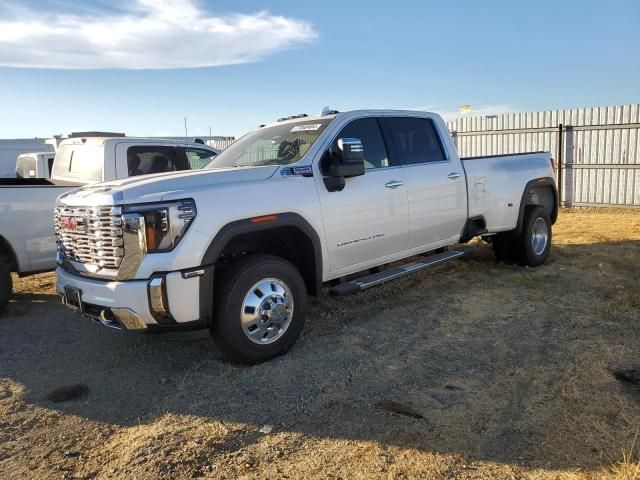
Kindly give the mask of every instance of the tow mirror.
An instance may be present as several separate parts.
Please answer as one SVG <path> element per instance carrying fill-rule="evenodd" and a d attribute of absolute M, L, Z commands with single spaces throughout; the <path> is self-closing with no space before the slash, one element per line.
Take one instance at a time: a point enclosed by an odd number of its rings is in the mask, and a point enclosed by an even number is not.
<path fill-rule="evenodd" d="M 328 173 L 330 175 L 324 179 L 325 185 L 329 191 L 341 191 L 345 185 L 345 178 L 359 176 L 365 174 L 364 155 L 364 149 L 360 139 L 352 138 L 342 138 L 337 141 L 339 152 L 339 161 L 330 165 Z"/>

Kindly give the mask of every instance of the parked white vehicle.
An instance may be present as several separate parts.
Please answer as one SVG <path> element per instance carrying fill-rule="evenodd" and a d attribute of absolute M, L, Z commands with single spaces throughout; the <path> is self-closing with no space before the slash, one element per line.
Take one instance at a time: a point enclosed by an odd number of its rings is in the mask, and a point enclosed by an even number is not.
<path fill-rule="evenodd" d="M 49 152 L 55 155 L 55 147 L 48 140 L 35 138 L 37 139 L 17 139 L 13 140 L 5 139 L 0 139 L 0 178 L 5 177 L 15 177 L 16 161 L 18 156 L 24 153 L 33 152 Z"/>
<path fill-rule="evenodd" d="M 175 173 L 98 184 L 59 197 L 55 214 L 59 245 L 56 287 L 66 305 L 108 326 L 140 331 L 207 327 L 230 359 L 254 364 L 289 350 L 303 328 L 307 294 L 318 295 L 323 284 L 333 281 L 332 294 L 353 293 L 464 255 L 465 249 L 447 247 L 480 236 L 492 242 L 498 259 L 536 267 L 546 260 L 551 242 L 551 226 L 558 214 L 557 190 L 549 153 L 459 159 L 445 124 L 437 114 L 400 111 L 356 111 L 311 117 L 291 117 L 249 133 L 234 143 L 201 171 Z M 434 253 L 395 268 L 383 269 L 386 264 L 429 252 Z"/>
<path fill-rule="evenodd" d="M 21 154 L 17 158 L 15 168 L 15 174 L 16 178 L 50 178 L 55 156 L 55 152 L 34 152 Z"/>
<path fill-rule="evenodd" d="M 22 275 L 55 269 L 56 245 L 52 210 L 59 195 L 87 184 L 153 173 L 200 168 L 217 155 L 218 151 L 208 146 L 171 140 L 151 139 L 108 135 L 97 132 L 85 132 L 73 135 L 60 143 L 53 162 L 51 178 L 15 178 L 0 178 L 0 313 L 8 301 L 12 288 L 10 271 Z M 20 169 L 22 161 L 18 160 L 15 168 Z"/>

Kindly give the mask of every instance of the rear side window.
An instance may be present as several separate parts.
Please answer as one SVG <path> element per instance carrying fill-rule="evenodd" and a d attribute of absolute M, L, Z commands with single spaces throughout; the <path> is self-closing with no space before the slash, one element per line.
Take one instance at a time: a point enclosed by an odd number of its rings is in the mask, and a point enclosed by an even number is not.
<path fill-rule="evenodd" d="M 81 180 L 102 181 L 102 169 L 104 158 L 102 145 L 84 144 L 70 144 L 61 146 L 56 154 L 53 166 L 53 176 L 60 177 L 64 177 Z"/>
<path fill-rule="evenodd" d="M 182 170 L 187 170 L 190 168 L 183 151 L 179 153 L 175 147 L 163 146 L 143 145 L 145 146 L 135 146 L 127 148 L 127 162 L 128 176 L 136 176 L 146 174 L 161 173 Z"/>
<path fill-rule="evenodd" d="M 388 125 L 401 163 L 407 165 L 442 161 L 446 160 L 442 146 L 434 124 L 432 119 L 405 117 L 394 117 L 385 119 Z"/>
<path fill-rule="evenodd" d="M 215 152 L 209 150 L 197 148 L 186 148 L 185 151 L 187 160 L 191 169 L 200 169 L 202 168 L 217 155 Z"/>
<path fill-rule="evenodd" d="M 22 156 L 22 155 L 18 157 L 16 164 L 16 174 L 17 178 L 34 178 L 36 175 L 36 159 L 30 156 Z"/>

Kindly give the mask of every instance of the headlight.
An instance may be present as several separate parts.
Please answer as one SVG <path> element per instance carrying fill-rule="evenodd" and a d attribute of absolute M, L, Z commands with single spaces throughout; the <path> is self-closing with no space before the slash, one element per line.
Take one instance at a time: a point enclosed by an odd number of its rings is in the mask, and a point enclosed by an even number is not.
<path fill-rule="evenodd" d="M 184 235 L 190 225 L 195 218 L 197 213 L 195 203 L 192 199 L 158 203 L 133 205 L 125 206 L 124 210 L 125 214 L 138 214 L 144 220 L 143 224 L 146 248 L 146 252 L 164 252 L 173 249 Z"/>

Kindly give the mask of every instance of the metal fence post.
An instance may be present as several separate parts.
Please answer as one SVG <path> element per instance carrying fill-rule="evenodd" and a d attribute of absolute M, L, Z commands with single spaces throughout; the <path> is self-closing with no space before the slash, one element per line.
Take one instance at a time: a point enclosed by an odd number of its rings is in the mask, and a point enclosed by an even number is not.
<path fill-rule="evenodd" d="M 563 125 L 562 123 L 558 125 L 557 153 L 557 166 L 558 172 L 557 176 L 558 198 L 559 196 L 558 202 L 561 207 L 563 203 L 563 197 L 562 199 L 563 191 L 562 185 L 563 179 Z"/>

